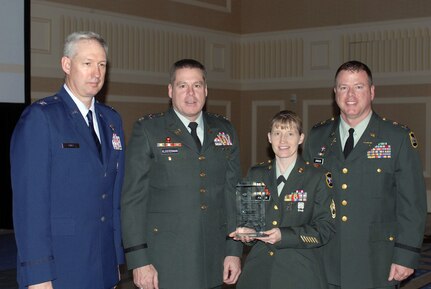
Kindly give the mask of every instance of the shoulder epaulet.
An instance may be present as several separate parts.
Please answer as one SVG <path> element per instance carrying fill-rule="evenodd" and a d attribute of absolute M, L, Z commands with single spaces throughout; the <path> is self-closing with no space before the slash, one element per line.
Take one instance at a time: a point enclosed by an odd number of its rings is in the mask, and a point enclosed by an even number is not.
<path fill-rule="evenodd" d="M 207 113 L 208 115 L 218 118 L 223 118 L 221 119 L 229 120 L 227 117 L 219 114 L 208 112 Z"/>
<path fill-rule="evenodd" d="M 335 119 L 333 116 L 332 118 L 322 121 L 314 125 L 313 128 L 316 128 L 327 124 L 332 123 L 336 120 Z"/>
<path fill-rule="evenodd" d="M 401 124 L 395 121 L 390 120 L 385 117 L 383 117 L 382 120 L 389 123 L 392 123 L 393 126 L 402 128 L 402 129 L 410 131 L 410 129 L 407 125 Z"/>
<path fill-rule="evenodd" d="M 45 98 L 35 101 L 34 104 L 43 106 L 60 102 L 60 98 L 56 95 L 52 96 L 46 97 Z"/>
<path fill-rule="evenodd" d="M 271 166 L 272 164 L 272 160 L 266 160 L 268 161 L 261 162 L 254 165 L 254 167 L 262 167 Z"/>
<path fill-rule="evenodd" d="M 107 108 L 108 109 L 113 110 L 111 111 L 118 112 L 114 109 L 115 108 L 111 106 L 104 103 L 100 102 L 97 100 L 95 101 L 99 104 L 97 105 L 100 105 Z"/>
<path fill-rule="evenodd" d="M 388 122 L 390 125 L 391 123 L 393 127 L 397 127 L 408 133 L 409 138 L 411 143 L 411 146 L 416 149 L 417 147 L 418 149 L 418 141 L 414 133 L 407 125 L 401 124 L 397 122 L 389 120 L 384 117 L 383 116 L 382 120 Z"/>
<path fill-rule="evenodd" d="M 153 119 L 161 117 L 166 113 L 162 112 L 160 113 L 152 114 L 148 114 L 139 118 L 138 121 L 141 121 Z"/>

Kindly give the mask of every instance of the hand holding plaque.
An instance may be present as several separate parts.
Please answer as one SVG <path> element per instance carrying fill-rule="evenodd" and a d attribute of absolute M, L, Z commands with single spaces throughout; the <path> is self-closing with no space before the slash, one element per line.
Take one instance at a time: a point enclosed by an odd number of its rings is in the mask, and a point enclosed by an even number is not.
<path fill-rule="evenodd" d="M 263 182 L 239 182 L 236 187 L 237 222 L 237 228 L 244 228 L 241 233 L 237 231 L 236 236 L 239 237 L 245 236 L 252 237 L 262 237 L 266 235 L 263 232 L 265 228 L 266 213 L 265 212 L 265 203 L 270 200 L 270 194 Z"/>

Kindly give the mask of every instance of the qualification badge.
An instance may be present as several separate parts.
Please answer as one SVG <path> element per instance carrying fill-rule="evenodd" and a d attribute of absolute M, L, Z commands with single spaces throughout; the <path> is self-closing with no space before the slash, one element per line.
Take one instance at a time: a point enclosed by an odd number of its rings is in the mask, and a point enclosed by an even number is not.
<path fill-rule="evenodd" d="M 298 212 L 304 212 L 304 206 L 305 206 L 304 202 L 298 202 Z"/>
<path fill-rule="evenodd" d="M 334 200 L 333 199 L 331 200 L 330 209 L 332 218 L 335 219 L 336 217 L 336 208 Z"/>

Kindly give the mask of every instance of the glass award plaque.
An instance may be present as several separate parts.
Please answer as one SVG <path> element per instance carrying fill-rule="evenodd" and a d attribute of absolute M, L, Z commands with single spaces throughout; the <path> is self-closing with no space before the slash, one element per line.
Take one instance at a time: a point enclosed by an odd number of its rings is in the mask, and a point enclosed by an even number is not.
<path fill-rule="evenodd" d="M 255 237 L 261 237 L 266 236 L 263 232 L 265 229 L 265 205 L 270 199 L 270 194 L 263 182 L 239 182 L 236 187 L 237 222 L 237 227 L 254 229 L 255 232 L 246 233 L 246 232 L 237 234 L 238 237 L 244 236 Z"/>

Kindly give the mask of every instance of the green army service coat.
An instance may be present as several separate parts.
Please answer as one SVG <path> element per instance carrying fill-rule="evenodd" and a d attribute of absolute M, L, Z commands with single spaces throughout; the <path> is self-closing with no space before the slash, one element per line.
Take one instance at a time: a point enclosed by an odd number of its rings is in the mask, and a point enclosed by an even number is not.
<path fill-rule="evenodd" d="M 143 117 L 135 123 L 130 141 L 126 149 L 126 173 L 122 199 L 122 218 L 123 240 L 128 268 L 132 269 L 153 263 L 158 273 L 160 288 L 175 289 L 198 289 L 211 288 L 222 284 L 223 263 L 225 256 L 240 256 L 242 252 L 242 245 L 232 240 L 227 240 L 228 233 L 235 230 L 235 187 L 240 178 L 239 146 L 237 134 L 230 122 L 223 117 L 203 112 L 204 128 L 204 141 L 200 153 L 189 132 L 172 109 L 164 113 Z"/>
<path fill-rule="evenodd" d="M 333 234 L 334 230 L 333 221 L 335 217 L 335 207 L 331 210 L 332 196 L 330 192 L 332 185 L 329 173 L 305 163 L 299 156 L 297 161 L 284 186 L 280 196 L 278 196 L 276 178 L 276 164 L 274 160 L 252 167 L 249 172 L 247 177 L 249 181 L 261 182 L 265 183 L 271 195 L 271 199 L 266 203 L 266 229 L 279 228 L 281 232 L 281 241 L 273 245 L 260 241 L 252 242 L 253 246 L 246 259 L 244 267 L 237 285 L 237 289 L 319 289 L 326 288 L 327 284 L 324 272 L 322 254 L 320 247 L 327 243 Z"/>
<path fill-rule="evenodd" d="M 395 285 L 395 281 L 387 282 L 391 264 L 395 263 L 411 268 L 417 268 L 423 236 L 427 209 L 426 202 L 426 194 L 421 164 L 417 150 L 417 141 L 412 131 L 405 127 L 384 119 L 373 113 L 368 126 L 347 159 L 343 156 L 339 133 L 339 119 L 323 122 L 313 127 L 305 144 L 304 153 L 305 159 L 323 166 L 332 172 L 337 213 L 335 236 L 325 248 L 325 265 L 329 283 L 351 289 L 383 287 Z"/>

